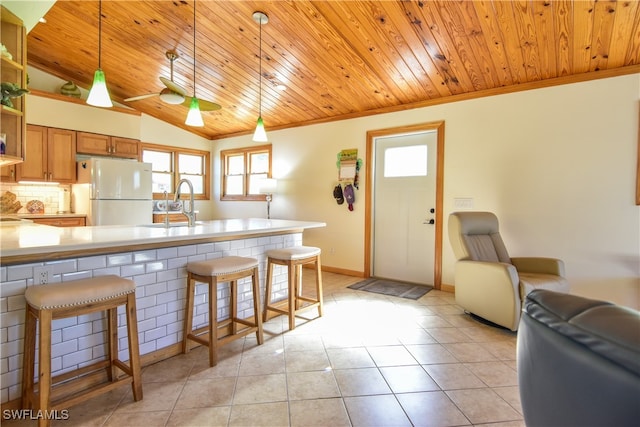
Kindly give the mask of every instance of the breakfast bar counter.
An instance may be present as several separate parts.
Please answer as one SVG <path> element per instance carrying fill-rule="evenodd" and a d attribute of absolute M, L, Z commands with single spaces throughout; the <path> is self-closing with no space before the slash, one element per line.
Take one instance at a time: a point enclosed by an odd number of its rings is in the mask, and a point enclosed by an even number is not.
<path fill-rule="evenodd" d="M 63 282 L 111 274 L 135 281 L 140 354 L 143 364 L 148 364 L 180 353 L 185 314 L 187 263 L 228 256 L 243 256 L 256 258 L 259 263 L 260 299 L 264 301 L 266 260 L 266 250 L 303 245 L 303 230 L 326 226 L 321 222 L 250 218 L 204 221 L 197 221 L 193 228 L 181 223 L 172 223 L 167 227 L 162 223 L 134 226 L 100 226 L 59 228 L 27 222 L 0 225 L 0 334 L 3 351 L 0 355 L 0 364 L 4 367 L 0 389 L 2 408 L 18 408 L 20 403 L 25 311 L 25 290 L 30 286 L 46 286 L 50 283 Z M 52 335 L 56 339 L 52 348 L 53 375 L 62 374 L 95 361 L 97 357 L 103 355 L 106 330 L 106 318 L 86 315 L 75 318 L 53 320 Z M 203 328 L 208 322 L 208 293 L 206 284 L 198 284 L 196 291 L 197 304 L 194 308 L 193 328 Z M 238 284 L 238 316 L 246 318 L 253 316 L 251 280 L 241 279 Z M 277 301 L 286 299 L 288 287 L 286 269 L 275 270 L 272 299 Z M 218 286 L 218 319 L 228 318 L 230 312 L 228 284 Z M 126 328 L 119 326 L 119 338 L 125 343 Z"/>
<path fill-rule="evenodd" d="M 167 228 L 164 223 L 158 223 L 134 226 L 100 226 L 57 228 L 27 222 L 3 226 L 0 230 L 0 265 L 9 265 L 40 261 L 65 259 L 81 255 L 117 253 L 126 250 L 139 250 L 227 240 L 233 240 L 287 233 L 301 232 L 308 228 L 324 227 L 325 223 L 274 219 L 250 218 L 246 219 L 230 219 L 203 221 L 197 221 L 192 228 L 185 223 L 170 223 Z"/>

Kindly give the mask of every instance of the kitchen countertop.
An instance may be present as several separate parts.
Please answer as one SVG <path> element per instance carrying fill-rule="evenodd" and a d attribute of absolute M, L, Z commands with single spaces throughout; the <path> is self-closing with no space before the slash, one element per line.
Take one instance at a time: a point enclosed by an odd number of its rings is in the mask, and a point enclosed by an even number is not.
<path fill-rule="evenodd" d="M 184 223 L 173 223 L 167 228 L 161 223 L 133 226 L 104 226 L 70 227 L 61 228 L 31 223 L 8 224 L 0 228 L 1 245 L 0 250 L 0 264 L 5 265 L 120 252 L 124 250 L 139 250 L 227 240 L 242 239 L 294 232 L 299 232 L 305 229 L 323 227 L 327 225 L 322 222 L 285 220 L 278 219 L 249 218 L 202 221 L 196 221 L 195 227 L 189 227 Z"/>

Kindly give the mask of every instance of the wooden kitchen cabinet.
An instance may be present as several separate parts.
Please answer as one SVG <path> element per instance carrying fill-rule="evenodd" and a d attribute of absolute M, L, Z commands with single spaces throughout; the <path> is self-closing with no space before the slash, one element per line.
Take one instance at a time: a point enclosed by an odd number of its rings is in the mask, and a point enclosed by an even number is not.
<path fill-rule="evenodd" d="M 0 41 L 6 48 L 9 55 L 0 55 L 0 74 L 2 82 L 14 83 L 21 88 L 27 88 L 26 51 L 26 31 L 22 21 L 16 16 L 3 6 L 0 6 Z M 12 107 L 0 105 L 0 131 L 5 137 L 4 151 L 0 153 L 0 165 L 10 165 L 23 161 L 26 120 L 25 122 L 25 112 L 26 96 L 11 98 Z M 10 169 L 2 170 L 2 180 L 10 175 Z"/>
<path fill-rule="evenodd" d="M 16 180 L 15 169 L 15 165 L 7 165 L 9 166 L 4 166 L 0 167 L 0 181 L 5 182 L 15 182 Z"/>
<path fill-rule="evenodd" d="M 26 146 L 24 162 L 16 165 L 16 175 L 18 181 L 54 182 L 62 183 L 76 183 L 76 163 L 75 159 L 76 147 L 76 131 L 32 125 L 28 125 L 27 130 Z"/>
<path fill-rule="evenodd" d="M 179 212 L 170 212 L 168 216 L 169 216 L 169 222 L 187 222 L 188 220 L 187 216 Z M 164 213 L 154 213 L 153 216 L 153 223 L 163 223 L 165 220 L 166 214 Z"/>
<path fill-rule="evenodd" d="M 31 219 L 34 223 L 54 226 L 61 227 L 84 226 L 86 225 L 86 218 L 82 217 L 62 217 L 58 218 L 35 218 Z"/>
<path fill-rule="evenodd" d="M 82 154 L 90 154 L 115 157 L 137 159 L 139 154 L 140 146 L 139 141 L 134 139 L 84 132 L 78 132 L 77 137 L 77 153 Z"/>

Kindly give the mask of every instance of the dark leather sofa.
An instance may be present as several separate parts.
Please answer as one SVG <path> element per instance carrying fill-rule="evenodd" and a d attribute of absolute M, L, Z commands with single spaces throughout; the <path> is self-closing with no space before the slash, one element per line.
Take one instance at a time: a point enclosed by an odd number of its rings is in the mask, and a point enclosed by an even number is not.
<path fill-rule="evenodd" d="M 614 304 L 546 290 L 536 290 L 527 295 L 519 327 L 517 341 L 517 365 L 522 409 L 527 427 L 602 426 L 611 427 L 640 426 L 640 313 Z"/>

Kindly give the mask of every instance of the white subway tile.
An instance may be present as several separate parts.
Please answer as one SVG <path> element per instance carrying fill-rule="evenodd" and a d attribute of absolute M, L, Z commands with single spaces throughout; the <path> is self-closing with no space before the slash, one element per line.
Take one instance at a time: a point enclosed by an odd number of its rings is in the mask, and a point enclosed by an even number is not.
<path fill-rule="evenodd" d="M 78 270 L 90 270 L 102 268 L 107 267 L 106 256 L 92 256 L 94 257 L 78 258 Z"/>

